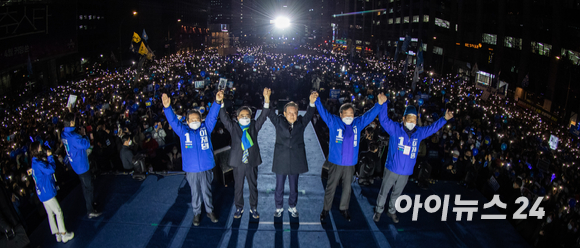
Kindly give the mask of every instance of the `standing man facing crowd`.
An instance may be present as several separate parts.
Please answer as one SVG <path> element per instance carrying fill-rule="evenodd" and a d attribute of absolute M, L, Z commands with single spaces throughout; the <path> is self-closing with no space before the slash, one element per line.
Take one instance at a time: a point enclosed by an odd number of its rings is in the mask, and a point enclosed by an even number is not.
<path fill-rule="evenodd" d="M 358 159 L 361 131 L 374 120 L 379 113 L 384 107 L 382 106 L 387 99 L 385 95 L 381 93 L 378 97 L 378 103 L 364 114 L 360 117 L 354 118 L 355 107 L 350 103 L 343 104 L 339 109 L 340 117 L 329 113 L 324 107 L 318 97 L 315 103 L 322 120 L 326 123 L 329 129 L 329 151 L 328 162 L 330 163 L 328 175 L 328 180 L 325 192 L 323 211 L 320 216 L 321 222 L 326 218 L 331 208 L 336 188 L 341 180 L 343 188 L 339 210 L 346 220 L 350 221 L 349 206 L 352 181 Z"/>
<path fill-rule="evenodd" d="M 165 94 L 162 95 L 164 110 L 167 120 L 176 134 L 180 137 L 183 169 L 186 173 L 186 177 L 191 189 L 193 214 L 194 212 L 193 226 L 199 226 L 201 218 L 201 210 L 202 198 L 208 216 L 214 224 L 219 222 L 213 211 L 214 209 L 212 200 L 211 183 L 213 180 L 213 170 L 215 163 L 211 141 L 211 134 L 217 122 L 220 106 L 217 102 L 221 102 L 223 98 L 223 91 L 219 91 L 216 95 L 216 99 L 204 121 L 202 121 L 202 114 L 197 110 L 191 110 L 186 114 L 187 125 L 178 120 L 171 106 L 171 99 Z"/>
<path fill-rule="evenodd" d="M 263 93 L 265 102 L 264 107 L 260 115 L 256 121 L 252 121 L 252 112 L 250 108 L 246 106 L 240 107 L 236 112 L 238 123 L 234 122 L 225 110 L 221 100 L 217 104 L 222 106 L 219 115 L 221 121 L 229 132 L 231 137 L 231 149 L 230 153 L 229 164 L 233 169 L 235 185 L 235 199 L 236 211 L 233 218 L 241 218 L 244 208 L 243 190 L 244 180 L 247 179 L 250 193 L 250 213 L 254 219 L 258 219 L 260 216 L 257 210 L 258 199 L 257 180 L 258 166 L 262 163 L 258 141 L 258 133 L 267 119 L 270 111 L 269 107 L 271 90 L 265 87 Z"/>
<path fill-rule="evenodd" d="M 299 175 L 308 171 L 308 165 L 306 155 L 304 140 L 304 131 L 315 113 L 315 102 L 319 94 L 313 91 L 310 96 L 310 104 L 305 115 L 300 117 L 298 114 L 298 106 L 295 102 L 290 102 L 285 105 L 283 117 L 276 115 L 275 111 L 270 112 L 269 117 L 276 129 L 276 139 L 274 153 L 272 170 L 276 175 L 276 183 L 275 200 L 276 208 L 274 216 L 281 217 L 284 210 L 283 205 L 285 180 L 288 178 L 290 188 L 290 192 L 288 202 L 289 207 L 288 210 L 294 218 L 298 218 L 298 212 L 296 207 L 298 195 L 298 179 Z"/>
<path fill-rule="evenodd" d="M 86 150 L 91 147 L 90 141 L 85 132 L 84 127 L 77 131 L 75 127 L 75 114 L 70 113 L 65 116 L 64 121 L 65 128 L 61 135 L 61 139 L 65 148 L 71 166 L 80 179 L 85 200 L 88 219 L 97 217 L 101 215 L 101 213 L 96 211 L 93 206 L 94 194 L 94 188 L 92 175 L 90 168 Z"/>
<path fill-rule="evenodd" d="M 373 218 L 375 222 L 379 221 L 380 217 L 384 210 L 384 206 L 390 189 L 394 186 L 389 203 L 388 210 L 388 215 L 395 224 L 399 222 L 396 212 L 395 205 L 397 199 L 401 194 L 407 182 L 408 178 L 413 172 L 419 148 L 420 142 L 438 131 L 442 127 L 454 116 L 448 109 L 444 116 L 430 126 L 422 127 L 417 127 L 417 111 L 415 107 L 411 105 L 406 107 L 402 123 L 393 122 L 388 116 L 388 106 L 384 107 L 379 116 L 379 120 L 381 125 L 386 131 L 390 135 L 390 139 L 386 164 L 381 187 L 377 200 L 377 204 Z"/>

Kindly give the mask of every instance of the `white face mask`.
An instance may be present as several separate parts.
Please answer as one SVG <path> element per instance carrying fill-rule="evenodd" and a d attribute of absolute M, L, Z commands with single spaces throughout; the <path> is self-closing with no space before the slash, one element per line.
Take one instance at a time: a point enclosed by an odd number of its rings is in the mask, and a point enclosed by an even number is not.
<path fill-rule="evenodd" d="M 413 130 L 413 129 L 416 125 L 417 124 L 409 123 L 405 123 L 405 127 L 406 125 L 407 129 L 412 130 Z"/>
<path fill-rule="evenodd" d="M 374 124 L 369 125 L 372 127 L 370 128 L 375 128 L 377 126 Z"/>
<path fill-rule="evenodd" d="M 243 126 L 249 125 L 251 120 L 250 119 L 250 118 L 245 117 L 240 119 L 239 118 L 239 123 Z"/>
<path fill-rule="evenodd" d="M 128 146 L 131 146 L 132 144 L 132 140 L 130 140 L 128 144 Z"/>
<path fill-rule="evenodd" d="M 343 120 L 342 121 L 347 125 L 351 125 L 354 119 L 353 117 L 345 117 L 341 119 Z"/>
<path fill-rule="evenodd" d="M 568 229 L 571 230 L 572 230 L 572 225 L 570 224 L 568 224 Z"/>
<path fill-rule="evenodd" d="M 201 122 L 192 122 L 188 124 L 190 128 L 194 130 L 198 129 L 201 125 Z"/>
<path fill-rule="evenodd" d="M 547 223 L 551 223 L 552 222 L 552 218 L 550 217 L 547 218 Z"/>

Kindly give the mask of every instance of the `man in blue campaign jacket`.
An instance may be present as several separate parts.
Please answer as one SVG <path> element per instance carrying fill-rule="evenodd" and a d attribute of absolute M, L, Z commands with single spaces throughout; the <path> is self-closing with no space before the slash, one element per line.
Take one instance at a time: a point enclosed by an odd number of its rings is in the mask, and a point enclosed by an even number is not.
<path fill-rule="evenodd" d="M 82 128 L 77 132 L 75 125 L 75 115 L 69 112 L 64 119 L 64 130 L 61 136 L 62 141 L 66 151 L 72 168 L 79 175 L 85 199 L 86 207 L 88 214 L 88 218 L 93 218 L 102 215 L 93 208 L 94 189 L 92 175 L 92 174 L 89 168 L 89 162 L 86 150 L 91 147 L 88 137 L 86 137 L 84 128 Z"/>
<path fill-rule="evenodd" d="M 389 204 L 388 215 L 394 223 L 398 223 L 398 218 L 396 215 L 395 203 L 397 199 L 401 194 L 407 182 L 408 178 L 412 173 L 415 165 L 420 143 L 422 140 L 437 132 L 440 128 L 444 126 L 449 119 L 453 118 L 452 112 L 446 111 L 445 116 L 441 118 L 430 126 L 422 127 L 416 127 L 417 119 L 417 111 L 415 107 L 411 105 L 406 107 L 402 123 L 396 123 L 389 119 L 388 114 L 388 107 L 384 106 L 379 116 L 379 120 L 382 126 L 390 136 L 388 152 L 381 188 L 377 200 L 377 204 L 373 218 L 374 222 L 378 222 L 383 211 L 386 200 L 391 187 L 394 187 Z"/>
<path fill-rule="evenodd" d="M 331 207 L 335 192 L 339 182 L 342 181 L 343 186 L 341 200 L 339 209 L 346 220 L 350 221 L 350 215 L 348 211 L 351 191 L 351 185 L 358 157 L 361 131 L 374 120 L 381 110 L 387 98 L 383 93 L 378 96 L 378 102 L 375 106 L 360 117 L 354 118 L 354 106 L 349 103 L 343 104 L 340 108 L 340 117 L 329 113 L 323 106 L 318 97 L 315 104 L 322 119 L 327 125 L 329 129 L 329 152 L 328 161 L 330 164 L 328 174 L 328 180 L 325 192 L 323 211 L 320 216 L 321 222 L 325 219 Z"/>
<path fill-rule="evenodd" d="M 216 124 L 221 105 L 214 101 L 206 118 L 202 123 L 202 114 L 197 110 L 190 110 L 186 116 L 187 126 L 178 119 L 171 107 L 171 100 L 166 94 L 162 94 L 162 99 L 167 120 L 175 132 L 180 138 L 183 169 L 186 173 L 186 177 L 191 189 L 193 214 L 194 212 L 193 226 L 200 225 L 202 197 L 207 214 L 213 223 L 217 223 L 218 220 L 213 212 L 214 209 L 212 200 L 211 183 L 213 179 L 213 174 L 212 170 L 215 165 L 213 149 L 211 142 L 211 134 Z M 223 98 L 223 91 L 219 91 L 216 96 L 216 101 L 221 102 Z"/>

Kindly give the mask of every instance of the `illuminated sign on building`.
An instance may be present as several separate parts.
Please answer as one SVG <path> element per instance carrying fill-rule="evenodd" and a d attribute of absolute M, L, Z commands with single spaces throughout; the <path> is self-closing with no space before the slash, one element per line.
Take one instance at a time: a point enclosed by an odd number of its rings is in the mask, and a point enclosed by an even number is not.
<path fill-rule="evenodd" d="M 465 43 L 465 45 L 464 43 L 465 47 L 478 49 L 482 47 L 482 44 L 481 43 L 477 44 L 475 44 Z"/>

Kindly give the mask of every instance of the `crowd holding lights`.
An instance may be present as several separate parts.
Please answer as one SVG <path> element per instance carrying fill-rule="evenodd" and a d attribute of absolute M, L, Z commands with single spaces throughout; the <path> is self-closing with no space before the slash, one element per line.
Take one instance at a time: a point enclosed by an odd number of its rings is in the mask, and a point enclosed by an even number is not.
<path fill-rule="evenodd" d="M 226 91 L 236 98 L 243 98 L 237 78 L 258 75 L 269 83 L 284 71 L 294 79 L 304 78 L 319 79 L 326 85 L 313 86 L 326 100 L 331 90 L 340 89 L 340 102 L 353 102 L 359 107 L 371 106 L 378 93 L 385 92 L 389 98 L 389 108 L 402 105 L 393 111 L 400 116 L 404 105 L 410 104 L 417 105 L 424 121 L 432 122 L 448 108 L 455 110 L 456 119 L 437 134 L 439 140 L 450 132 L 448 141 L 452 141 L 451 136 L 460 136 L 464 131 L 463 123 L 471 123 L 475 136 L 464 141 L 469 144 L 481 143 L 480 147 L 471 150 L 481 163 L 487 160 L 487 155 L 493 154 L 495 160 L 501 158 L 500 167 L 497 171 L 509 173 L 519 164 L 527 165 L 524 170 L 518 172 L 528 191 L 530 198 L 543 194 L 557 206 L 551 213 L 562 216 L 575 215 L 573 225 L 577 226 L 579 206 L 573 203 L 578 201 L 578 177 L 580 170 L 575 163 L 578 159 L 578 138 L 571 135 L 566 127 L 554 123 L 531 111 L 518 107 L 513 99 L 492 93 L 486 100 L 482 100 L 483 90 L 459 75 L 434 76 L 426 71 L 417 81 L 416 90 L 411 89 L 415 66 L 410 64 L 404 75 L 404 64 L 387 59 L 365 58 L 353 63 L 348 54 L 317 48 L 305 48 L 310 52 L 296 55 L 287 55 L 274 52 L 276 48 L 256 46 L 238 49 L 239 56 L 219 56 L 215 50 L 202 53 L 182 52 L 158 59 L 138 70 L 133 68 L 118 72 L 96 69 L 93 77 L 48 89 L 33 96 L 27 89 L 17 95 L 26 101 L 17 103 L 6 96 L 1 103 L 3 118 L 1 124 L 3 160 L 2 180 L 10 182 L 15 193 L 22 195 L 34 193 L 16 179 L 20 172 L 13 164 L 20 166 L 29 142 L 39 139 L 45 141 L 55 149 L 59 146 L 57 132 L 63 116 L 71 111 L 85 117 L 84 125 L 109 116 L 123 114 L 127 117 L 144 113 L 137 110 L 160 104 L 161 92 L 170 92 L 174 96 L 183 95 L 197 81 L 205 81 L 206 86 L 218 83 L 221 76 L 234 81 L 235 86 Z M 550 135 L 558 136 L 560 143 L 557 150 L 546 149 Z M 552 163 L 548 171 L 539 171 L 535 163 L 541 159 L 548 159 Z M 75 108 L 65 107 L 70 94 L 78 96 Z M 442 141 L 446 151 L 459 145 Z M 210 99 L 205 99 L 196 106 L 207 105 Z M 252 62 L 244 61 L 247 56 L 252 56 Z M 55 140 L 50 140 L 52 130 Z M 481 153 L 478 157 L 475 150 Z"/>

